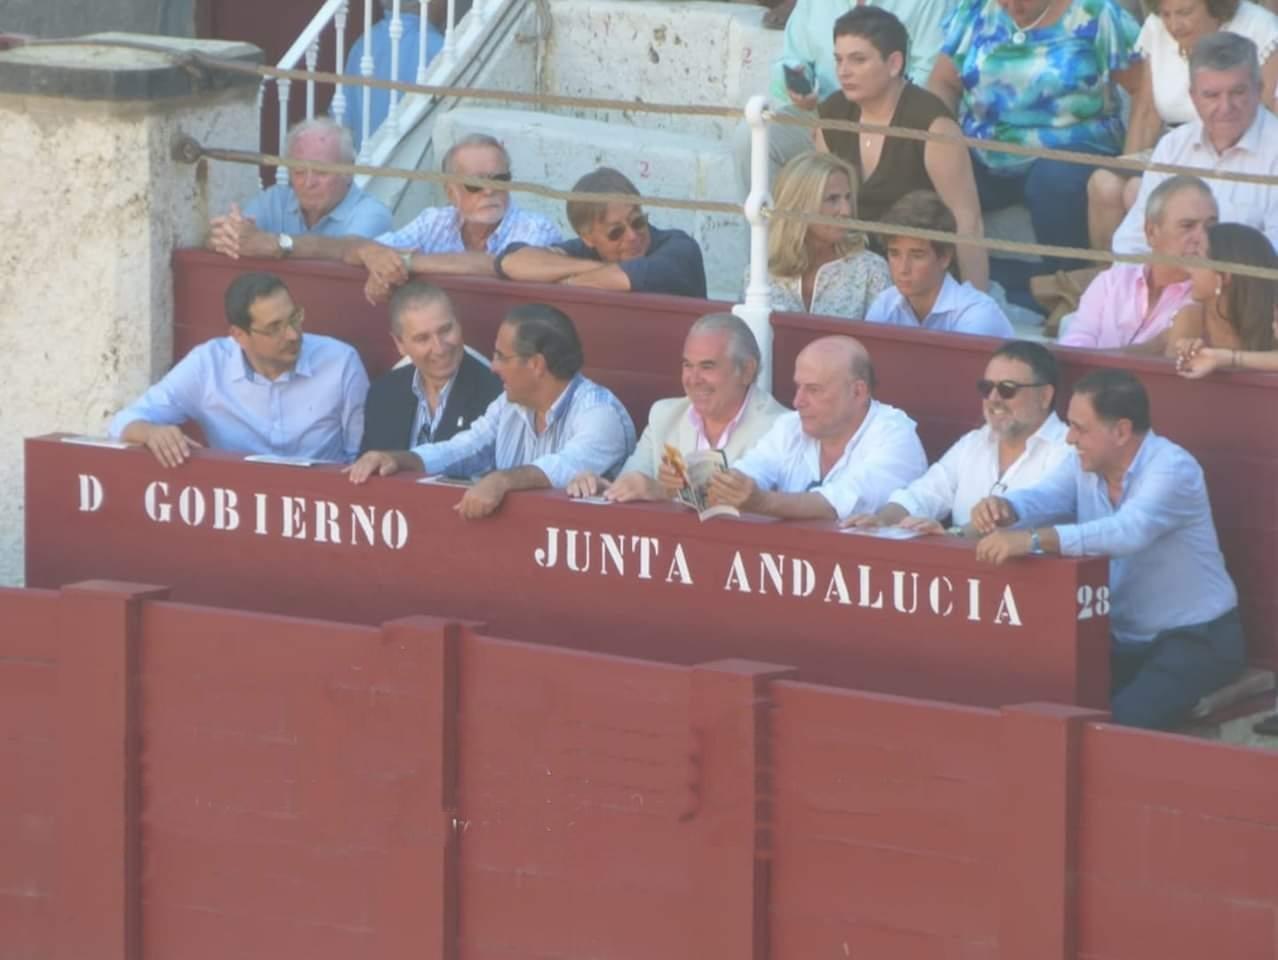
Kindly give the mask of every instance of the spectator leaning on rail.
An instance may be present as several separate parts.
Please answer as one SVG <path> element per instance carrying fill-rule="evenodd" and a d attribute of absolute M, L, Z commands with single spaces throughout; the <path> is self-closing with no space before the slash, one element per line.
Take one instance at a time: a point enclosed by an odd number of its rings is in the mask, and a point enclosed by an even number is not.
<path fill-rule="evenodd" d="M 993 354 L 977 387 L 981 398 L 985 425 L 962 436 L 924 475 L 891 495 L 889 502 L 873 514 L 857 514 L 845 521 L 843 526 L 872 527 L 897 525 L 931 535 L 945 532 L 941 523 L 950 517 L 951 531 L 969 536 L 976 534 L 969 524 L 972 506 L 988 495 L 1035 485 L 1064 459 L 1070 450 L 1065 442 L 1066 426 L 1052 410 L 1058 386 L 1058 366 L 1051 352 L 1038 343 L 1018 340 L 1006 342 Z"/>
<path fill-rule="evenodd" d="M 818 111 L 823 119 L 863 122 L 957 136 L 961 132 L 948 108 L 931 92 L 911 82 L 905 72 L 905 56 L 909 38 L 900 21 L 887 11 L 871 6 L 859 6 L 839 18 L 834 25 L 835 71 L 840 88 L 820 103 Z M 961 143 L 922 141 L 830 129 L 814 131 L 818 150 L 829 150 L 851 164 L 860 178 L 856 206 L 862 219 L 876 221 L 901 197 L 914 190 L 935 190 L 954 213 L 962 235 L 981 237 L 983 225 L 970 154 Z M 989 261 L 984 248 L 960 244 L 956 254 L 963 277 L 979 289 L 988 289 Z M 882 244 L 872 237 L 875 248 L 881 252 Z"/>
<path fill-rule="evenodd" d="M 966 136 L 1034 148 L 1053 148 L 1105 155 L 1118 154 L 1124 139 L 1116 81 L 1133 93 L 1139 75 L 1133 46 L 1139 29 L 1133 18 L 1113 0 L 960 0 L 946 20 L 946 37 L 927 86 L 954 111 Z M 988 150 L 974 151 L 974 173 L 983 211 L 989 212 L 1025 203 L 1038 243 L 1080 248 L 1088 246 L 1086 188 L 1091 166 Z M 1078 265 L 1071 259 L 1046 258 L 1041 266 L 992 256 L 989 273 L 1006 288 L 1009 300 L 1038 309 L 1029 296 L 1029 276 Z"/>
<path fill-rule="evenodd" d="M 285 257 L 297 250 L 300 256 L 310 237 L 334 238 L 348 236 L 373 237 L 391 228 L 392 216 L 383 204 L 354 185 L 349 174 L 328 173 L 294 167 L 289 169 L 289 185 L 274 185 L 254 197 L 242 211 L 234 203 L 228 215 L 212 219 L 208 247 L 230 257 Z M 290 160 L 335 164 L 353 164 L 356 155 L 349 130 L 327 117 L 318 117 L 296 123 L 285 137 L 284 154 Z"/>
<path fill-rule="evenodd" d="M 361 453 L 379 449 L 398 449 L 447 440 L 479 418 L 502 392 L 501 383 L 485 362 L 470 353 L 464 344 L 462 327 L 451 301 L 442 290 L 422 280 L 413 280 L 398 288 L 390 298 L 390 332 L 399 353 L 410 361 L 375 380 L 369 389 Z"/>
<path fill-rule="evenodd" d="M 967 283 L 958 283 L 950 273 L 955 248 L 953 244 L 888 233 L 885 238 L 889 267 L 894 285 L 879 295 L 871 305 L 865 318 L 868 322 L 952 332 L 1009 338 L 1014 335 L 1012 325 L 995 300 Z M 926 191 L 916 191 L 903 197 L 883 216 L 884 225 L 956 233 L 954 216 L 936 194 Z"/>
<path fill-rule="evenodd" d="M 1261 75 L 1254 43 L 1233 33 L 1217 32 L 1200 39 L 1189 58 L 1190 93 L 1199 117 L 1166 134 L 1153 150 L 1152 162 L 1201 168 L 1218 204 L 1220 221 L 1239 222 L 1262 230 L 1272 242 L 1278 242 L 1278 186 L 1214 179 L 1208 171 L 1255 174 L 1278 178 L 1278 118 L 1260 104 Z M 1119 253 L 1143 253 L 1149 250 L 1143 232 L 1144 208 L 1153 189 L 1169 175 L 1150 171 L 1142 174 L 1138 196 L 1113 237 L 1113 251 Z"/>
<path fill-rule="evenodd" d="M 713 504 L 727 504 L 743 511 L 794 520 L 834 520 L 878 509 L 893 491 L 921 475 L 928 466 L 913 420 L 900 410 L 873 399 L 874 373 L 870 357 L 860 341 L 844 336 L 830 336 L 813 341 L 798 354 L 795 363 L 795 410 L 781 415 L 766 434 L 730 470 L 715 475 L 708 491 Z"/>
<path fill-rule="evenodd" d="M 1162 264 L 1116 263 L 1096 276 L 1081 297 L 1077 312 L 1057 341 L 1062 346 L 1107 349 L 1131 348 L 1156 339 L 1171 327 L 1174 316 L 1191 301 L 1191 281 L 1185 268 Z M 1207 251 L 1207 232 L 1217 219 L 1216 203 L 1206 183 L 1195 177 L 1181 175 L 1165 179 L 1151 193 L 1145 207 L 1145 234 L 1152 252 L 1169 256 L 1201 256 Z"/>
<path fill-rule="evenodd" d="M 469 428 L 446 441 L 416 446 L 407 451 L 366 453 L 348 470 L 353 483 L 362 483 L 375 474 L 385 476 L 401 470 L 424 470 L 430 474 L 482 476 L 465 494 L 456 509 L 467 520 L 486 516 L 498 509 L 506 494 L 517 490 L 565 486 L 584 470 L 611 477 L 634 449 L 635 431 L 629 414 L 612 393 L 582 376 L 583 354 L 572 320 L 550 305 L 524 304 L 511 310 L 498 330 L 492 365 L 505 390 Z"/>
<path fill-rule="evenodd" d="M 1177 371 L 1181 376 L 1191 379 L 1199 379 L 1217 370 L 1251 370 L 1269 372 L 1278 372 L 1278 350 L 1259 351 L 1228 349 L 1207 346 L 1201 339 L 1189 339 L 1178 342 Z M 1274 308 L 1272 326 L 1274 338 L 1278 342 L 1278 307 Z"/>
<path fill-rule="evenodd" d="M 984 499 L 973 509 L 972 522 L 985 536 L 977 546 L 977 558 L 997 564 L 1029 554 L 1101 555 L 1110 557 L 1109 586 L 1097 590 L 1090 609 L 1110 616 L 1112 715 L 1117 723 L 1150 728 L 1169 727 L 1185 717 L 1200 697 L 1233 680 L 1245 666 L 1245 647 L 1237 607 L 1237 594 L 1220 553 L 1202 468 L 1188 452 L 1152 432 L 1148 397 L 1140 381 L 1126 371 L 1106 369 L 1090 372 L 1076 384 L 1068 409 L 1069 441 L 1076 451 L 1035 486 Z"/>
<path fill-rule="evenodd" d="M 1124 156 L 1147 157 L 1167 126 L 1174 127 L 1199 119 L 1190 94 L 1189 57 L 1201 37 L 1222 30 L 1249 38 L 1258 47 L 1262 76 L 1262 103 L 1273 112 L 1278 85 L 1278 16 L 1248 0 L 1146 0 L 1149 11 L 1135 45 L 1141 58 L 1141 80 L 1133 99 L 1124 148 Z M 1109 249 L 1114 232 L 1138 194 L 1140 177 L 1130 171 L 1094 170 L 1088 182 L 1089 233 L 1093 249 Z"/>
<path fill-rule="evenodd" d="M 706 297 L 706 283 L 701 250 L 694 239 L 682 230 L 655 228 L 638 203 L 573 200 L 568 200 L 565 213 L 579 238 L 549 245 L 514 242 L 508 245 L 496 259 L 496 272 L 505 279 L 566 284 L 607 290 L 673 294 L 701 298 Z M 601 167 L 577 180 L 572 189 L 574 193 L 597 193 L 629 195 L 638 198 L 640 193 L 630 180 L 613 168 Z"/>
<path fill-rule="evenodd" d="M 786 26 L 782 51 L 771 66 L 770 100 L 781 114 L 814 118 L 818 103 L 839 91 L 840 85 L 835 73 L 832 28 L 837 18 L 860 5 L 854 0 L 798 0 Z M 941 22 L 953 0 L 878 0 L 874 5 L 892 13 L 904 24 L 910 36 L 908 74 L 916 83 L 926 82 L 942 41 Z M 813 149 L 810 128 L 773 123 L 769 128 L 770 183 L 790 158 Z M 745 196 L 750 184 L 750 135 L 748 125 L 743 122 L 733 132 L 733 149 L 741 195 Z M 807 92 L 797 92 L 786 81 L 786 67 L 805 77 L 808 85 Z"/>
<path fill-rule="evenodd" d="M 251 273 L 238 276 L 227 289 L 225 300 L 229 336 L 210 340 L 194 348 L 140 398 L 112 418 L 109 435 L 148 447 L 163 466 L 174 467 L 185 461 L 199 444 L 180 429 L 184 422 L 197 422 L 211 447 L 230 451 L 332 461 L 350 461 L 355 457 L 362 432 L 368 380 L 357 352 L 346 343 L 323 336 L 302 333 L 303 309 L 295 305 L 281 279 L 270 274 Z"/>
<path fill-rule="evenodd" d="M 766 390 L 754 388 L 762 357 L 754 334 L 741 319 L 730 313 L 704 315 L 692 325 L 685 340 L 682 361 L 682 381 L 686 396 L 659 400 L 652 406 L 646 427 L 635 450 L 612 485 L 592 471 L 577 475 L 567 488 L 572 496 L 592 496 L 602 492 L 606 498 L 617 502 L 667 499 L 675 495 L 683 482 L 665 462 L 664 449 L 669 445 L 686 454 L 713 449 L 723 450 L 730 465 L 747 452 L 785 410 Z"/>
<path fill-rule="evenodd" d="M 862 321 L 869 305 L 891 282 L 887 265 L 882 257 L 866 248 L 864 235 L 842 227 L 806 223 L 794 217 L 772 216 L 768 239 L 768 263 L 771 308 L 775 311 L 805 312 Z M 776 192 L 775 210 L 842 218 L 856 217 L 855 172 L 844 160 L 830 154 L 810 153 L 792 159 L 781 171 Z"/>

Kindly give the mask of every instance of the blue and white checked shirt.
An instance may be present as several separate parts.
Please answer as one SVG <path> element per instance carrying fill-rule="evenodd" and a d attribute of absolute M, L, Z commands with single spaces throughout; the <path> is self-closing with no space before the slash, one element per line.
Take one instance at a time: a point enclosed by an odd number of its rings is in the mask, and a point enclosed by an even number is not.
<path fill-rule="evenodd" d="M 295 368 L 271 382 L 254 371 L 238 345 L 228 336 L 207 341 L 190 351 L 167 375 L 112 419 L 108 433 L 118 439 L 129 424 L 139 420 L 154 424 L 179 425 L 190 420 L 200 424 L 210 447 L 248 454 L 269 454 L 329 461 L 352 461 L 357 454 L 363 431 L 364 408 L 369 382 L 358 353 L 348 344 L 325 336 L 305 334 Z"/>
<path fill-rule="evenodd" d="M 426 208 L 413 220 L 398 230 L 388 232 L 376 237 L 376 242 L 398 249 L 407 249 L 428 254 L 455 253 L 466 252 L 460 229 L 461 225 L 457 208 L 450 206 Z M 493 255 L 500 253 L 509 243 L 519 242 L 541 246 L 558 244 L 562 238 L 559 228 L 547 218 L 538 214 L 523 211 L 511 201 L 503 218 L 486 242 L 486 251 Z"/>
<path fill-rule="evenodd" d="M 335 237 L 348 236 L 374 237 L 389 229 L 392 223 L 392 214 L 382 203 L 352 184 L 341 202 L 312 227 L 307 226 L 294 191 L 289 185 L 275 185 L 258 194 L 246 204 L 243 214 L 253 220 L 259 230 L 273 234 L 286 233 L 292 236 L 313 235 Z"/>
<path fill-rule="evenodd" d="M 1082 469 L 1074 451 L 1037 485 L 1005 494 L 1020 519 L 1016 526 L 1026 528 L 1074 518 L 1077 522 L 1056 525 L 1063 556 L 1106 555 L 1110 557 L 1111 632 L 1120 643 L 1145 643 L 1164 630 L 1209 622 L 1237 607 L 1237 594 L 1219 548 L 1203 473 L 1197 461 L 1181 447 L 1149 431 L 1124 479 L 1119 506 L 1112 505 L 1102 476 Z"/>
<path fill-rule="evenodd" d="M 578 374 L 572 379 L 547 413 L 545 431 L 539 435 L 535 428 L 535 411 L 509 401 L 504 393 L 492 402 L 482 417 L 474 421 L 469 428 L 446 441 L 414 447 L 412 452 L 420 458 L 429 474 L 473 475 L 525 466 L 535 466 L 545 474 L 553 488 L 564 488 L 575 475 L 585 470 L 611 477 L 634 449 L 636 440 L 634 425 L 627 411 L 610 391 Z"/>

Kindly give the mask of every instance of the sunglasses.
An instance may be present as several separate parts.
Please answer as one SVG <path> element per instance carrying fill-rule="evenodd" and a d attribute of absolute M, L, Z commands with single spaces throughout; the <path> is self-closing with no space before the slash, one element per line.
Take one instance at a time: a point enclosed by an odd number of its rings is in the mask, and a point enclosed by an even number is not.
<path fill-rule="evenodd" d="M 982 379 L 977 382 L 977 389 L 982 398 L 988 397 L 991 390 L 996 390 L 1000 398 L 1006 400 L 1012 399 L 1023 388 L 1046 386 L 1043 382 L 1023 383 L 1010 380 L 993 381 L 986 379 Z"/>
<path fill-rule="evenodd" d="M 505 183 L 510 183 L 512 179 L 512 175 L 508 170 L 507 172 L 495 173 L 483 175 L 475 175 L 490 180 Z M 470 193 L 478 193 L 484 190 L 493 188 L 481 185 L 463 184 L 465 190 Z"/>
<path fill-rule="evenodd" d="M 647 216 L 640 212 L 630 219 L 627 223 L 617 224 L 607 230 L 605 236 L 608 241 L 615 242 L 621 240 L 628 228 L 633 232 L 637 234 L 648 229 L 649 223 Z"/>

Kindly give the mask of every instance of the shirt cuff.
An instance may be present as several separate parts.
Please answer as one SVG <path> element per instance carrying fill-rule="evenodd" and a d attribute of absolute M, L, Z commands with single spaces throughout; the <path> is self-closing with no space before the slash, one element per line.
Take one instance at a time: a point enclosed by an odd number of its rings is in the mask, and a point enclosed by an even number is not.
<path fill-rule="evenodd" d="M 840 489 L 837 484 L 828 483 L 816 488 L 812 491 L 822 496 L 836 512 L 836 519 L 842 520 L 853 514 L 861 499 L 859 492 L 854 489 Z"/>
<path fill-rule="evenodd" d="M 1055 526 L 1060 546 L 1060 555 L 1065 556 L 1081 556 L 1083 552 L 1080 526 L 1076 524 Z"/>
<path fill-rule="evenodd" d="M 886 502 L 898 505 L 907 511 L 907 513 L 913 516 L 917 516 L 922 515 L 923 511 L 917 500 L 906 490 L 901 490 L 893 493 Z"/>

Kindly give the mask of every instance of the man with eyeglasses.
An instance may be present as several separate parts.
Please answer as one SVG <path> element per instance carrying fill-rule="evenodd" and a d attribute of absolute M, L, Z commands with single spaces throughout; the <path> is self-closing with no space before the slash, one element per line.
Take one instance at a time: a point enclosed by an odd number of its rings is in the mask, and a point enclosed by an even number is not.
<path fill-rule="evenodd" d="M 706 281 L 701 250 L 694 239 L 682 230 L 653 227 L 638 202 L 601 202 L 575 199 L 567 202 L 566 215 L 579 238 L 547 246 L 521 242 L 510 243 L 496 259 L 496 274 L 510 280 L 556 283 L 606 290 L 672 294 L 705 299 Z M 629 179 L 613 168 L 601 167 L 577 180 L 572 192 L 640 196 L 639 191 Z"/>
<path fill-rule="evenodd" d="M 913 420 L 900 410 L 874 399 L 875 376 L 869 354 L 860 342 L 848 336 L 828 336 L 809 343 L 796 357 L 794 411 L 777 417 L 769 431 L 730 470 L 714 475 L 708 490 L 711 503 L 786 520 L 841 520 L 855 513 L 878 509 L 893 491 L 924 473 L 928 463 Z"/>
<path fill-rule="evenodd" d="M 180 466 L 200 444 L 181 430 L 185 422 L 198 423 L 210 447 L 248 454 L 264 454 L 312 460 L 350 462 L 359 450 L 369 381 L 357 352 L 347 344 L 325 336 L 302 334 L 304 311 L 295 305 L 282 280 L 269 273 L 248 273 L 234 279 L 224 295 L 229 336 L 212 339 L 194 348 L 136 402 L 117 413 L 108 429 L 111 437 L 146 446 L 164 467 Z"/>
<path fill-rule="evenodd" d="M 1202 696 L 1232 681 L 1245 666 L 1245 645 L 1237 608 L 1237 594 L 1220 552 L 1202 468 L 1188 452 L 1152 431 L 1148 394 L 1139 380 L 1126 370 L 1096 369 L 1076 383 L 1068 411 L 1068 441 L 1076 450 L 1036 485 L 980 500 L 972 510 L 972 524 L 984 536 L 977 546 L 977 558 L 997 565 L 1024 555 L 1109 556 L 1109 585 L 1098 588 L 1086 604 L 1096 613 L 1109 615 L 1111 632 L 1111 714 L 1117 723 L 1148 728 L 1168 728 L 1184 718 Z"/>
<path fill-rule="evenodd" d="M 893 493 L 886 504 L 875 513 L 861 513 L 850 518 L 842 525 L 861 528 L 897 526 L 930 535 L 946 532 L 943 522 L 950 517 L 950 532 L 974 537 L 976 533 L 969 523 L 972 507 L 984 497 L 1036 484 L 1070 453 L 1065 440 L 1066 426 L 1052 410 L 1058 384 L 1058 366 L 1052 354 L 1040 344 L 1019 340 L 1006 342 L 993 354 L 977 387 L 981 398 L 985 425 L 962 436 L 923 476 Z"/>
<path fill-rule="evenodd" d="M 373 476 L 387 476 L 403 470 L 424 470 L 429 474 L 481 478 L 469 488 L 455 508 L 464 519 L 477 519 L 495 513 L 508 493 L 525 489 L 564 488 L 578 474 L 587 470 L 610 478 L 635 448 L 635 429 L 628 412 L 611 392 L 581 375 L 584 358 L 580 341 L 570 318 L 552 306 L 532 302 L 511 309 L 497 332 L 492 366 L 505 390 L 469 428 L 444 441 L 417 445 L 410 450 L 372 451 L 363 455 L 348 471 L 352 483 L 361 484 Z"/>

